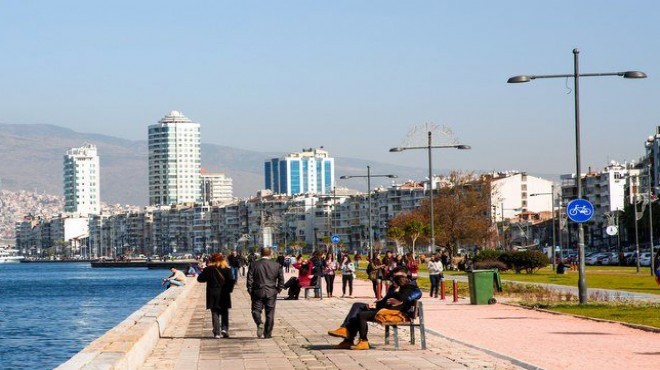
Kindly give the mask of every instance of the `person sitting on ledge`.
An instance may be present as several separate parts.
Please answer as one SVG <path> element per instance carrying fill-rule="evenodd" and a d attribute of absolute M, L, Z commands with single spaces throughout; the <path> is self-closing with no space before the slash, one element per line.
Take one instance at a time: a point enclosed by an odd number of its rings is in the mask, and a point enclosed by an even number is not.
<path fill-rule="evenodd" d="M 406 317 L 410 317 L 409 313 L 415 301 L 421 298 L 421 290 L 416 286 L 411 284 L 409 279 L 407 278 L 405 270 L 401 270 L 394 273 L 392 277 L 393 284 L 388 290 L 387 294 L 380 300 L 370 304 L 360 303 L 353 304 L 342 325 L 337 329 L 327 332 L 331 336 L 344 338 L 344 340 L 334 348 L 339 349 L 366 350 L 370 349 L 367 335 L 368 333 L 368 321 L 373 322 L 379 310 L 386 309 L 399 311 Z M 359 342 L 354 346 L 354 338 L 359 333 Z"/>
<path fill-rule="evenodd" d="M 186 279 L 186 275 L 181 271 L 176 268 L 177 267 L 172 266 L 169 270 L 173 273 L 168 277 L 164 279 L 163 280 L 161 284 L 166 285 L 166 289 L 168 289 L 173 285 L 177 286 L 181 286 L 185 285 Z"/>

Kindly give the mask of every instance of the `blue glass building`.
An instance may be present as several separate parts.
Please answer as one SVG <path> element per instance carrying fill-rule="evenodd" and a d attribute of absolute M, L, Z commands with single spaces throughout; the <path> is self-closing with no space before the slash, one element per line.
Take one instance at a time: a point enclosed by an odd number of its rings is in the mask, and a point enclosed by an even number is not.
<path fill-rule="evenodd" d="M 332 190 L 334 182 L 334 158 L 329 157 L 328 152 L 320 149 L 313 149 L 309 148 L 297 153 L 292 153 L 282 158 L 273 158 L 265 162 L 264 166 L 265 182 L 265 189 L 271 190 L 275 193 L 291 195 L 308 193 L 313 194 L 329 194 Z"/>

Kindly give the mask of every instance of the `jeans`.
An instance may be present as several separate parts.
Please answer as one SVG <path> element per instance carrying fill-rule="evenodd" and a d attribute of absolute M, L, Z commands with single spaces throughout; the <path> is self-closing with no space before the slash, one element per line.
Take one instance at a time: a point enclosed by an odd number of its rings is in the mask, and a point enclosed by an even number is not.
<path fill-rule="evenodd" d="M 349 295 L 353 296 L 352 295 L 353 291 L 353 276 L 352 274 L 348 275 L 343 273 L 342 278 L 342 294 L 345 295 L 346 291 L 346 287 L 348 283 L 349 289 Z"/>
<path fill-rule="evenodd" d="M 218 309 L 212 308 L 211 311 L 212 316 L 213 332 L 214 336 L 219 335 L 221 331 L 228 331 L 228 324 L 229 320 L 228 315 L 228 308 Z"/>
<path fill-rule="evenodd" d="M 347 329 L 349 333 L 349 339 L 352 340 L 359 333 L 361 340 L 367 340 L 368 326 L 368 321 L 373 321 L 378 310 L 368 308 L 368 305 L 364 303 L 354 303 L 341 326 Z"/>
<path fill-rule="evenodd" d="M 239 276 L 239 267 L 231 267 L 231 271 L 232 277 L 234 280 L 235 281 L 237 281 Z"/>
<path fill-rule="evenodd" d="M 184 284 L 185 283 L 172 279 L 167 279 L 166 278 L 165 283 L 167 283 L 167 284 L 166 288 L 170 288 L 172 285 L 179 286 L 183 286 Z"/>
<path fill-rule="evenodd" d="M 433 296 L 437 297 L 438 295 L 439 288 L 440 282 L 440 275 L 438 274 L 432 274 L 430 275 L 429 275 L 431 287 L 430 288 L 430 294 L 433 298 Z"/>

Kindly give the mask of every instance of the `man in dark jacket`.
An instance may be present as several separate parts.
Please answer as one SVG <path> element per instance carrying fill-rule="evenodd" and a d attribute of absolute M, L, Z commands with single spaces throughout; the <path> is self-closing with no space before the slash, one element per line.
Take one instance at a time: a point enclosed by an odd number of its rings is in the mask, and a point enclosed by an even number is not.
<path fill-rule="evenodd" d="M 271 338 L 273 327 L 277 294 L 284 288 L 284 279 L 282 267 L 275 261 L 271 259 L 271 250 L 268 246 L 261 249 L 261 258 L 250 264 L 247 277 L 247 290 L 251 297 L 252 305 L 251 304 L 253 320 L 257 326 L 257 338 Z M 265 325 L 262 322 L 262 311 L 265 309 L 266 316 Z"/>
<path fill-rule="evenodd" d="M 354 303 L 340 328 L 328 332 L 329 335 L 345 339 L 335 348 L 339 349 L 368 350 L 369 346 L 367 335 L 369 321 L 374 321 L 377 312 L 381 309 L 385 309 L 398 310 L 406 316 L 408 316 L 412 306 L 421 296 L 421 292 L 417 286 L 411 284 L 409 279 L 404 275 L 398 274 L 393 277 L 393 285 L 382 299 L 371 304 L 359 303 Z M 359 340 L 357 344 L 353 345 L 354 338 L 359 332 Z"/>
<path fill-rule="evenodd" d="M 241 266 L 241 262 L 242 262 L 239 255 L 238 255 L 236 250 L 232 250 L 231 253 L 228 258 L 228 262 L 229 266 L 231 269 L 231 273 L 234 281 L 237 281 L 239 273 L 239 270 Z"/>

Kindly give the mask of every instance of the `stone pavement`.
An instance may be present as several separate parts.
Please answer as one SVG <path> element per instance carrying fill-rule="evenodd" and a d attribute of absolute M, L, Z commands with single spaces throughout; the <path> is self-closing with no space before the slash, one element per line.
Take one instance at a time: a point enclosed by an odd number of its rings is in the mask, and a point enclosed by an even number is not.
<path fill-rule="evenodd" d="M 232 297 L 234 308 L 230 310 L 230 339 L 212 339 L 210 314 L 204 307 L 204 284 L 195 287 L 185 305 L 181 308 L 178 316 L 170 325 L 145 363 L 142 369 L 270 369 L 274 370 L 297 369 L 514 369 L 520 368 L 509 361 L 437 336 L 427 335 L 427 350 L 423 351 L 418 346 L 413 346 L 406 342 L 407 333 L 401 334 L 401 351 L 394 351 L 392 345 L 383 345 L 383 329 L 375 325 L 370 327 L 370 342 L 375 349 L 367 351 L 333 350 L 332 346 L 341 340 L 327 336 L 326 332 L 338 326 L 352 303 L 359 301 L 371 302 L 369 283 L 356 282 L 356 298 L 330 298 L 293 301 L 277 300 L 275 328 L 272 339 L 257 339 L 255 327 L 250 314 L 249 299 L 244 287 L 245 280 L 241 279 Z M 339 295 L 341 279 L 335 281 L 335 295 Z"/>

